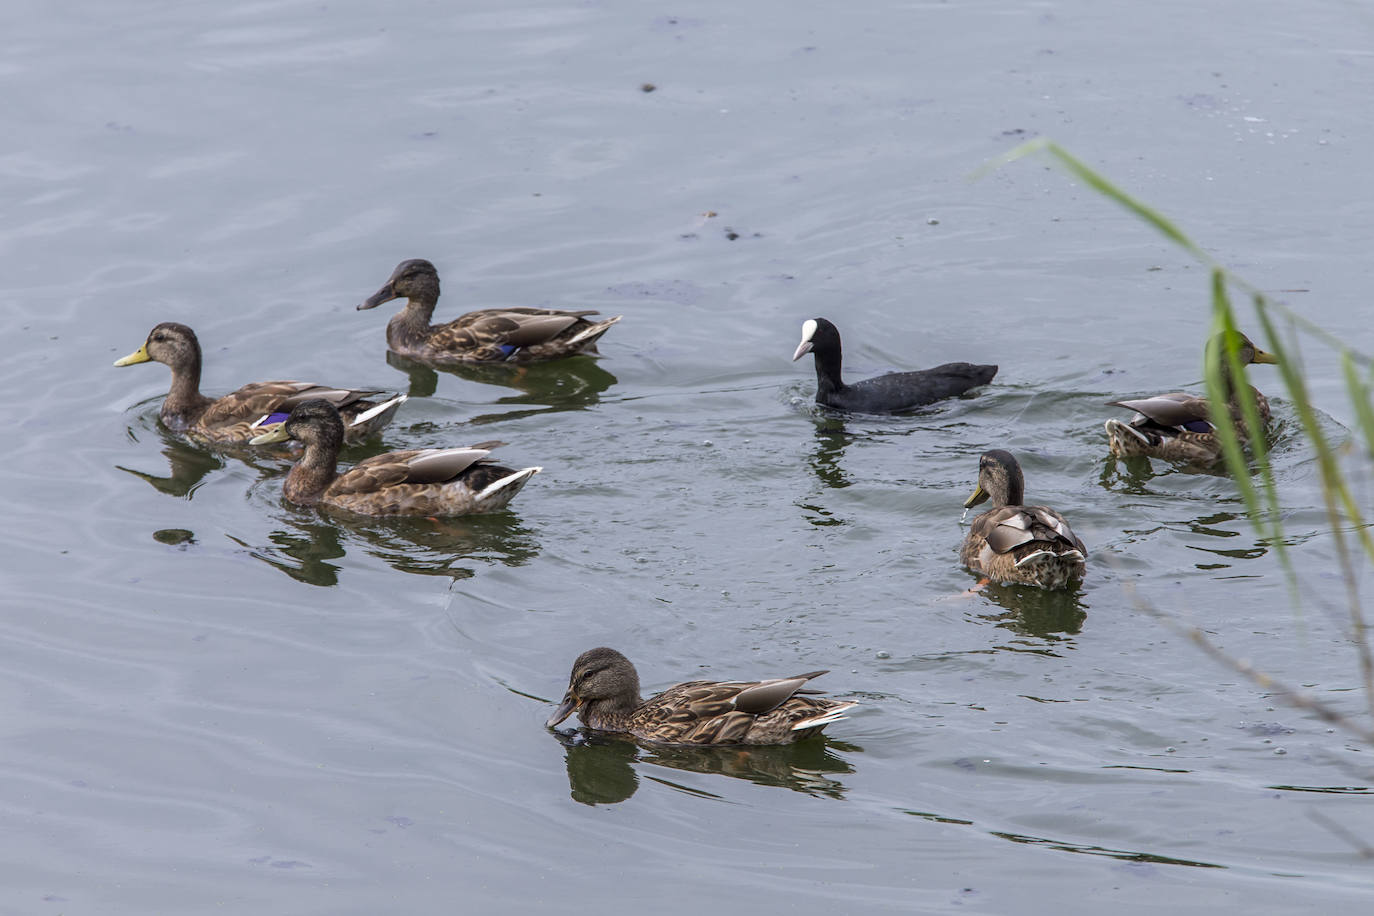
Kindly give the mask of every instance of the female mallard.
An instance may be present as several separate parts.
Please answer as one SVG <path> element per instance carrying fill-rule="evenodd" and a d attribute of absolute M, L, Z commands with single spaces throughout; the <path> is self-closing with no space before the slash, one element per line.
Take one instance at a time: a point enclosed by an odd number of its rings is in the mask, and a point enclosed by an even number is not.
<path fill-rule="evenodd" d="M 387 425 L 408 396 L 401 394 L 380 403 L 364 399 L 382 392 L 375 390 L 338 389 L 307 382 L 275 381 L 251 383 L 219 399 L 210 399 L 199 392 L 203 353 L 193 329 L 177 322 L 164 322 L 153 327 L 141 348 L 113 363 L 118 367 L 154 361 L 166 364 L 172 370 L 172 384 L 159 413 L 165 426 L 215 444 L 243 444 L 262 432 L 260 426 L 281 421 L 301 400 L 325 399 L 341 410 L 347 425 L 345 438 L 349 443 L 361 441 Z"/>
<path fill-rule="evenodd" d="M 1024 480 L 1019 464 L 1009 452 L 999 449 L 987 451 L 981 456 L 977 488 L 964 504 L 966 510 L 988 499 L 993 507 L 974 519 L 961 551 L 960 558 L 965 566 L 993 581 L 1022 583 L 1047 588 L 1061 588 L 1082 578 L 1085 571 L 1086 547 L 1056 510 L 1042 506 L 1023 506 Z"/>
<path fill-rule="evenodd" d="M 803 322 L 801 341 L 792 357 L 794 362 L 808 352 L 814 352 L 817 381 L 816 402 L 828 407 L 863 413 L 891 413 L 925 405 L 938 400 L 962 394 L 972 388 L 989 383 L 998 370 L 997 365 L 980 365 L 961 362 L 945 364 L 924 370 L 891 373 L 845 385 L 841 378 L 842 353 L 840 336 L 836 327 L 824 317 Z"/>
<path fill-rule="evenodd" d="M 343 439 L 343 425 L 338 412 L 329 402 L 317 399 L 298 404 L 284 422 L 250 441 L 257 444 L 295 439 L 304 444 L 304 453 L 288 473 L 283 492 L 288 501 L 301 505 L 322 505 L 370 516 L 454 516 L 495 512 L 505 507 L 539 467 L 531 467 L 516 471 L 489 461 L 490 451 L 504 443 L 486 442 L 465 448 L 430 449 L 395 451 L 368 458 L 340 474 L 337 470 L 337 458 Z"/>
<path fill-rule="evenodd" d="M 1111 452 L 1118 457 L 1148 456 L 1172 461 L 1203 465 L 1214 464 L 1221 457 L 1221 446 L 1211 422 L 1207 398 L 1179 392 L 1137 399 L 1111 402 L 1111 406 L 1121 406 L 1137 412 L 1128 424 L 1112 418 L 1105 422 Z M 1222 381 L 1227 394 L 1227 402 L 1241 439 L 1248 438 L 1234 382 L 1223 354 L 1218 350 L 1216 354 L 1222 358 Z M 1259 349 L 1244 335 L 1240 333 L 1237 354 L 1241 365 L 1277 363 L 1276 357 Z M 1270 418 L 1269 404 L 1264 395 L 1252 387 L 1260 419 L 1266 428 Z M 1208 344 L 1209 349 L 1220 347 L 1223 339 L 1219 333 Z"/>
<path fill-rule="evenodd" d="M 579 719 L 592 729 L 629 734 L 646 741 L 677 745 L 760 745 L 787 744 L 819 733 L 825 725 L 846 717 L 840 714 L 858 704 L 817 697 L 820 691 L 802 689 L 806 682 L 827 672 L 823 670 L 782 679 L 754 682 L 721 682 L 695 681 L 678 684 L 647 700 L 641 699 L 638 675 L 632 663 L 618 651 L 603 647 L 585 651 L 574 663 L 566 696 L 545 725 L 553 728 L 577 710 Z"/>
<path fill-rule="evenodd" d="M 596 341 L 622 316 L 599 321 L 589 321 L 585 316 L 600 314 L 594 310 L 573 311 L 520 307 L 485 309 L 468 313 L 444 325 L 429 324 L 440 293 L 438 274 L 433 264 L 420 258 L 400 262 L 385 285 L 356 308 L 369 309 L 396 298 L 407 298 L 406 307 L 388 321 L 387 340 L 390 350 L 409 358 L 436 363 L 477 362 L 533 362 L 583 354 L 597 354 Z"/>

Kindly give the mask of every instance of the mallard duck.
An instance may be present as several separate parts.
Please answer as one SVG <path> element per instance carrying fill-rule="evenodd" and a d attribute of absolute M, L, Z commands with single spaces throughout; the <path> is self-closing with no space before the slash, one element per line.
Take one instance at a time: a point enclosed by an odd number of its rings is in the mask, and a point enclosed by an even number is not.
<path fill-rule="evenodd" d="M 1110 406 L 1120 406 L 1137 412 L 1129 423 L 1110 418 L 1105 424 L 1111 452 L 1118 457 L 1148 456 L 1172 461 L 1203 465 L 1214 464 L 1221 457 L 1221 445 L 1211 422 L 1207 397 L 1175 392 L 1137 399 L 1110 402 Z M 1228 394 L 1227 401 L 1242 441 L 1248 438 L 1233 379 L 1223 355 L 1222 380 Z M 1242 333 L 1239 337 L 1237 356 L 1242 365 L 1278 363 L 1275 356 L 1259 349 Z M 1270 418 L 1268 398 L 1252 387 L 1260 420 L 1266 428 Z M 1219 333 L 1208 342 L 1208 349 L 1220 347 L 1224 339 Z"/>
<path fill-rule="evenodd" d="M 304 454 L 289 471 L 283 489 L 286 500 L 299 505 L 322 505 L 370 516 L 454 516 L 495 512 L 505 507 L 540 467 L 515 470 L 495 464 L 488 456 L 502 442 L 485 442 L 465 448 L 422 449 L 390 452 L 368 458 L 339 474 L 336 462 L 343 438 L 343 427 L 338 410 L 325 400 L 315 399 L 298 404 L 284 422 L 250 441 L 254 445 L 294 439 L 304 443 Z"/>
<path fill-rule="evenodd" d="M 379 402 L 366 399 L 383 392 L 376 390 L 339 389 L 307 382 L 289 381 L 254 382 L 215 400 L 201 394 L 199 388 L 203 355 L 196 335 L 190 327 L 176 322 L 164 322 L 153 327 L 141 348 L 113 363 L 119 367 L 154 361 L 167 365 L 172 371 L 172 385 L 159 411 L 162 422 L 169 428 L 215 444 L 244 444 L 263 431 L 253 426 L 282 421 L 295 405 L 306 399 L 325 399 L 343 411 L 348 443 L 362 441 L 388 424 L 407 397 L 404 393 Z"/>
<path fill-rule="evenodd" d="M 803 322 L 801 341 L 792 358 L 794 362 L 809 352 L 814 352 L 817 381 L 816 402 L 824 406 L 861 413 L 890 413 L 922 406 L 938 400 L 962 394 L 972 388 L 989 383 L 999 368 L 995 365 L 980 365 L 963 362 L 949 363 L 924 370 L 891 373 L 845 385 L 841 378 L 841 338 L 835 325 L 826 319 L 817 317 Z"/>
<path fill-rule="evenodd" d="M 495 308 L 470 312 L 444 325 L 429 324 L 440 293 L 438 272 L 432 263 L 420 258 L 402 261 L 382 288 L 356 307 L 360 310 L 369 309 L 396 298 L 407 298 L 406 307 L 388 321 L 387 340 L 390 350 L 413 359 L 436 363 L 481 362 L 531 362 L 555 359 L 580 354 L 597 354 L 596 341 L 623 316 L 592 322 L 585 317 L 600 314 L 594 310 L 571 311 L 523 307 Z"/>
<path fill-rule="evenodd" d="M 585 651 L 575 661 L 566 695 L 545 726 L 553 728 L 577 710 L 579 719 L 590 728 L 610 732 L 626 733 L 645 741 L 676 745 L 756 745 L 787 744 L 819 733 L 824 726 L 838 720 L 857 703 L 817 697 L 818 691 L 802 688 L 811 679 L 827 673 L 824 669 L 788 678 L 754 682 L 723 682 L 693 681 L 676 685 L 647 700 L 641 699 L 638 675 L 633 665 L 621 652 L 605 647 Z"/>
<path fill-rule="evenodd" d="M 994 581 L 1019 583 L 1048 588 L 1060 588 L 1083 578 L 1087 549 L 1059 512 L 1045 506 L 1023 506 L 1024 478 L 1018 462 L 1009 452 L 995 448 L 981 455 L 977 487 L 964 504 L 966 510 L 986 500 L 991 500 L 991 508 L 974 519 L 961 550 L 960 561 L 970 569 Z"/>

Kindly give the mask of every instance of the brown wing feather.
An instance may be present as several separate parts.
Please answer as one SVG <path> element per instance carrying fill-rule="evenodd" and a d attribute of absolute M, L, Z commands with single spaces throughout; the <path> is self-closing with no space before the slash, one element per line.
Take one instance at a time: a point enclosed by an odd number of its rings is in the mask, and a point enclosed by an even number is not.
<path fill-rule="evenodd" d="M 799 689 L 809 680 L 827 672 L 817 671 L 795 677 L 758 682 L 717 682 L 695 681 L 673 686 L 647 701 L 635 711 L 631 730 L 645 739 L 677 744 L 766 744 L 787 743 L 803 736 L 791 730 L 794 724 L 853 704 L 809 696 L 798 696 Z"/>
<path fill-rule="evenodd" d="M 1119 406 L 1136 411 L 1156 423 L 1166 426 L 1180 426 L 1199 420 L 1207 420 L 1209 416 L 1208 403 L 1206 398 L 1178 392 L 1143 398 L 1110 402 L 1111 406 Z"/>
<path fill-rule="evenodd" d="M 826 669 L 790 678 L 765 681 L 745 688 L 736 695 L 734 704 L 735 708 L 743 712 L 758 715 L 771 711 L 796 694 L 799 689 L 810 679 L 826 674 Z"/>
<path fill-rule="evenodd" d="M 441 482 L 453 479 L 488 456 L 490 449 L 474 447 L 457 449 L 426 449 L 389 452 L 366 459 L 339 475 L 329 489 L 329 495 L 353 495 L 377 491 L 387 487 L 410 483 L 420 484 Z M 492 442 L 483 444 L 495 446 L 502 443 Z"/>
<path fill-rule="evenodd" d="M 251 383 L 212 402 L 200 417 L 199 424 L 205 427 L 215 427 L 247 421 L 251 423 L 266 414 L 277 412 L 287 412 L 300 401 L 321 397 L 340 409 L 364 398 L 379 394 L 380 390 L 337 389 L 308 382 L 279 380 Z"/>

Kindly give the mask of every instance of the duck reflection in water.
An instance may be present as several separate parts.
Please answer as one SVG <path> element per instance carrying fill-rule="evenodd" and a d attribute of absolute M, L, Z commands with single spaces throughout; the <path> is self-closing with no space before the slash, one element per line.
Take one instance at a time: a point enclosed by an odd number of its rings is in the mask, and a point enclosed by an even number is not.
<path fill-rule="evenodd" d="M 850 743 L 827 738 L 815 738 L 789 745 L 773 746 L 682 747 L 637 743 L 629 739 L 582 731 L 554 732 L 565 748 L 565 761 L 572 799 L 585 805 L 614 804 L 628 799 L 636 791 L 641 777 L 686 793 L 715 798 L 714 793 L 653 773 L 644 765 L 741 779 L 760 785 L 780 787 L 818 797 L 843 798 L 846 788 L 835 776 L 854 772 L 853 767 L 837 752 L 858 753 L 863 749 Z"/>
<path fill-rule="evenodd" d="M 411 397 L 429 397 L 434 395 L 438 386 L 438 372 L 442 371 L 476 383 L 514 388 L 522 394 L 502 398 L 497 402 L 503 404 L 545 405 L 549 411 L 582 409 L 599 403 L 599 395 L 617 382 L 616 377 L 600 367 L 596 359 L 589 356 L 575 356 L 549 363 L 511 364 L 455 364 L 436 367 L 388 351 L 386 359 L 391 366 L 408 374 L 410 381 L 408 393 Z"/>
<path fill-rule="evenodd" d="M 225 467 L 225 456 L 233 457 L 264 473 L 270 473 L 270 465 L 261 463 L 263 459 L 271 456 L 260 450 L 230 445 L 216 445 L 212 451 L 160 426 L 144 428 L 158 435 L 163 442 L 162 455 L 169 461 L 169 476 L 160 476 L 120 465 L 116 468 L 143 480 L 160 492 L 170 496 L 187 499 L 191 498 L 210 473 Z M 127 433 L 135 441 L 139 441 L 138 430 L 130 426 Z"/>
<path fill-rule="evenodd" d="M 1053 642 L 1061 639 L 1058 634 L 1075 635 L 1080 632 L 1087 616 L 1081 588 L 1073 587 L 1053 591 L 1026 585 L 990 583 L 979 590 L 976 594 L 1003 608 L 1002 612 L 975 614 L 977 618 L 1020 635 Z"/>
<path fill-rule="evenodd" d="M 1098 483 L 1106 490 L 1134 495 L 1156 495 L 1159 491 L 1151 488 L 1150 483 L 1156 479 L 1162 479 L 1179 474 L 1201 477 L 1229 478 L 1229 473 L 1224 465 L 1205 466 L 1201 465 L 1155 465 L 1150 458 L 1138 455 L 1124 458 L 1109 455 L 1104 461 Z"/>
<path fill-rule="evenodd" d="M 300 582 L 325 587 L 337 586 L 340 567 L 328 561 L 340 559 L 351 549 L 360 549 L 401 572 L 464 579 L 475 575 L 474 565 L 497 563 L 509 566 L 525 565 L 540 552 L 534 533 L 509 514 L 436 519 L 414 518 L 322 522 L 313 512 L 294 510 L 303 517 L 284 519 L 290 529 L 273 531 L 269 536 L 271 547 L 255 546 L 231 537 L 255 557 Z"/>
<path fill-rule="evenodd" d="M 161 433 L 165 445 L 161 452 L 169 462 L 170 470 L 169 476 L 159 476 L 120 465 L 116 468 L 144 480 L 161 493 L 178 498 L 190 498 L 209 473 L 224 467 L 225 462 L 217 455 L 195 447 L 171 434 Z"/>

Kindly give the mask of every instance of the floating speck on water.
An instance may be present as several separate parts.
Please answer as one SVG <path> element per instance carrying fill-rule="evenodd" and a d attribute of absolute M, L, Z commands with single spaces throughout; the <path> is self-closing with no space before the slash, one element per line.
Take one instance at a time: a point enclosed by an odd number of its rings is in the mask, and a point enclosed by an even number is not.
<path fill-rule="evenodd" d="M 703 440 L 702 445 L 705 447 L 713 447 L 714 444 L 713 441 L 708 439 L 709 440 Z"/>
<path fill-rule="evenodd" d="M 1277 755 L 1286 755 L 1286 749 L 1282 747 L 1274 748 L 1274 753 Z"/>
<path fill-rule="evenodd" d="M 174 529 L 161 529 L 153 532 L 152 537 L 158 542 L 169 545 L 178 545 L 195 544 L 194 533 L 189 530 L 172 528 Z"/>
<path fill-rule="evenodd" d="M 1177 749 L 1173 746 L 1169 746 L 1165 748 L 1165 752 L 1171 754 L 1176 753 Z"/>
<path fill-rule="evenodd" d="M 890 659 L 891 657 L 890 653 L 886 651 L 880 651 L 876 653 L 876 659 Z"/>
<path fill-rule="evenodd" d="M 645 82 L 640 87 L 640 91 L 646 93 L 650 93 L 656 90 L 656 84 Z"/>
<path fill-rule="evenodd" d="M 931 226 L 939 225 L 940 220 L 936 218 L 928 218 L 926 223 Z"/>

